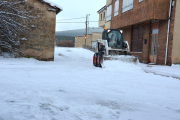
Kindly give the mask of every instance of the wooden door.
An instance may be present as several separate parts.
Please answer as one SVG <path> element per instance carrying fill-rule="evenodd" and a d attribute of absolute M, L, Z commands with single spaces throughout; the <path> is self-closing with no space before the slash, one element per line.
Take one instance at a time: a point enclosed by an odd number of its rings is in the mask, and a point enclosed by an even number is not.
<path fill-rule="evenodd" d="M 158 34 L 152 34 L 151 37 L 151 43 L 150 56 L 150 61 L 151 63 L 155 63 L 156 65 L 157 58 L 157 54 L 158 40 Z"/>

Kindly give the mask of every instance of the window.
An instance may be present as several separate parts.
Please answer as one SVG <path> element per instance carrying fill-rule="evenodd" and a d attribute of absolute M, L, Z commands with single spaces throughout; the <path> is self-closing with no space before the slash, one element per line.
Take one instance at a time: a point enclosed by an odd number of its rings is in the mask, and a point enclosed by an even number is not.
<path fill-rule="evenodd" d="M 111 19 L 112 6 L 113 5 L 109 5 L 107 8 L 107 14 L 106 21 L 110 21 Z"/>
<path fill-rule="evenodd" d="M 122 48 L 122 43 L 123 45 L 122 41 L 123 42 L 122 36 L 119 31 L 115 30 L 111 30 L 108 34 L 108 41 L 109 47 L 116 48 Z"/>
<path fill-rule="evenodd" d="M 158 34 L 159 33 L 159 29 L 153 29 L 151 33 L 152 34 Z"/>
<path fill-rule="evenodd" d="M 133 0 L 123 0 L 123 4 L 122 13 L 127 11 L 133 8 Z"/>
<path fill-rule="evenodd" d="M 118 15 L 119 7 L 119 0 L 116 0 L 115 3 L 114 16 L 117 16 Z"/>
<path fill-rule="evenodd" d="M 139 2 L 142 2 L 144 0 L 139 0 Z"/>
<path fill-rule="evenodd" d="M 105 11 L 104 13 L 103 20 L 105 20 Z"/>
<path fill-rule="evenodd" d="M 143 27 L 138 27 L 140 28 L 135 28 L 133 29 L 132 44 L 131 46 L 132 50 L 130 51 L 135 52 L 142 52 L 143 44 Z"/>
<path fill-rule="evenodd" d="M 101 15 L 101 22 L 102 20 L 102 13 Z"/>

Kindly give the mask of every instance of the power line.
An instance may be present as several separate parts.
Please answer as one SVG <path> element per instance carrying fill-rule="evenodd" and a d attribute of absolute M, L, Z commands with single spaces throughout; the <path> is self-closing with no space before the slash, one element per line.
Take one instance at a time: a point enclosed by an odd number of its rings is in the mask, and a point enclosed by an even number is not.
<path fill-rule="evenodd" d="M 58 23 L 86 23 L 84 22 L 55 22 Z"/>
<path fill-rule="evenodd" d="M 87 23 L 85 22 L 55 22 L 58 23 Z M 87 21 L 90 22 L 100 22 L 98 21 Z"/>
<path fill-rule="evenodd" d="M 88 21 L 91 22 L 100 22 L 98 21 Z"/>
<path fill-rule="evenodd" d="M 67 19 L 57 20 L 57 21 L 70 20 L 76 19 L 87 18 L 85 17 L 81 17 L 79 18 L 75 18 Z"/>

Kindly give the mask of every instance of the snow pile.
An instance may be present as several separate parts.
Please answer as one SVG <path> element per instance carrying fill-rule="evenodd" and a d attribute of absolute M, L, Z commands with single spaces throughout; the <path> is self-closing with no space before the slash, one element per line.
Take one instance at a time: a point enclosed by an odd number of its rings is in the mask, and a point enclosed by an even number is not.
<path fill-rule="evenodd" d="M 137 64 L 139 63 L 138 57 L 137 57 L 130 55 L 114 55 L 110 56 L 107 56 L 105 57 L 111 60 L 119 60 L 125 62 L 131 62 Z"/>
<path fill-rule="evenodd" d="M 104 62 L 104 66 L 106 70 L 113 70 L 118 71 L 116 70 L 123 72 L 137 72 L 135 71 L 140 72 L 140 71 L 143 72 L 143 70 L 138 66 L 132 62 L 127 62 L 121 61 L 124 60 L 124 59 L 121 60 L 106 60 Z"/>
<path fill-rule="evenodd" d="M 180 69 L 180 64 L 172 64 L 172 66 L 171 67 Z"/>
<path fill-rule="evenodd" d="M 0 120 L 100 120 L 157 120 L 169 120 L 174 119 L 179 120 L 180 108 L 180 96 L 178 95 L 180 92 L 180 81 L 174 78 L 157 75 L 150 73 L 146 73 L 137 65 L 115 60 L 105 62 L 106 67 L 102 69 L 93 66 L 92 59 L 94 53 L 90 51 L 80 48 L 55 48 L 55 62 L 44 62 L 33 59 L 20 58 L 16 59 L 8 58 L 0 58 Z"/>

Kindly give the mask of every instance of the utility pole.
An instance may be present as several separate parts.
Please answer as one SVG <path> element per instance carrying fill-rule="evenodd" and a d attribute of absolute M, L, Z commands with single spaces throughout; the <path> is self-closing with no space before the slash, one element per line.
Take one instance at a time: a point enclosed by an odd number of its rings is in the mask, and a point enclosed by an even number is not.
<path fill-rule="evenodd" d="M 87 14 L 86 16 L 86 24 L 85 22 L 86 26 L 86 30 L 85 41 L 85 45 L 86 45 L 87 33 Z"/>
<path fill-rule="evenodd" d="M 88 35 L 87 37 L 88 32 L 87 31 L 89 27 L 89 18 L 90 14 L 86 14 L 86 24 L 85 22 L 86 26 L 86 33 L 85 44 L 89 45 L 88 44 Z"/>

